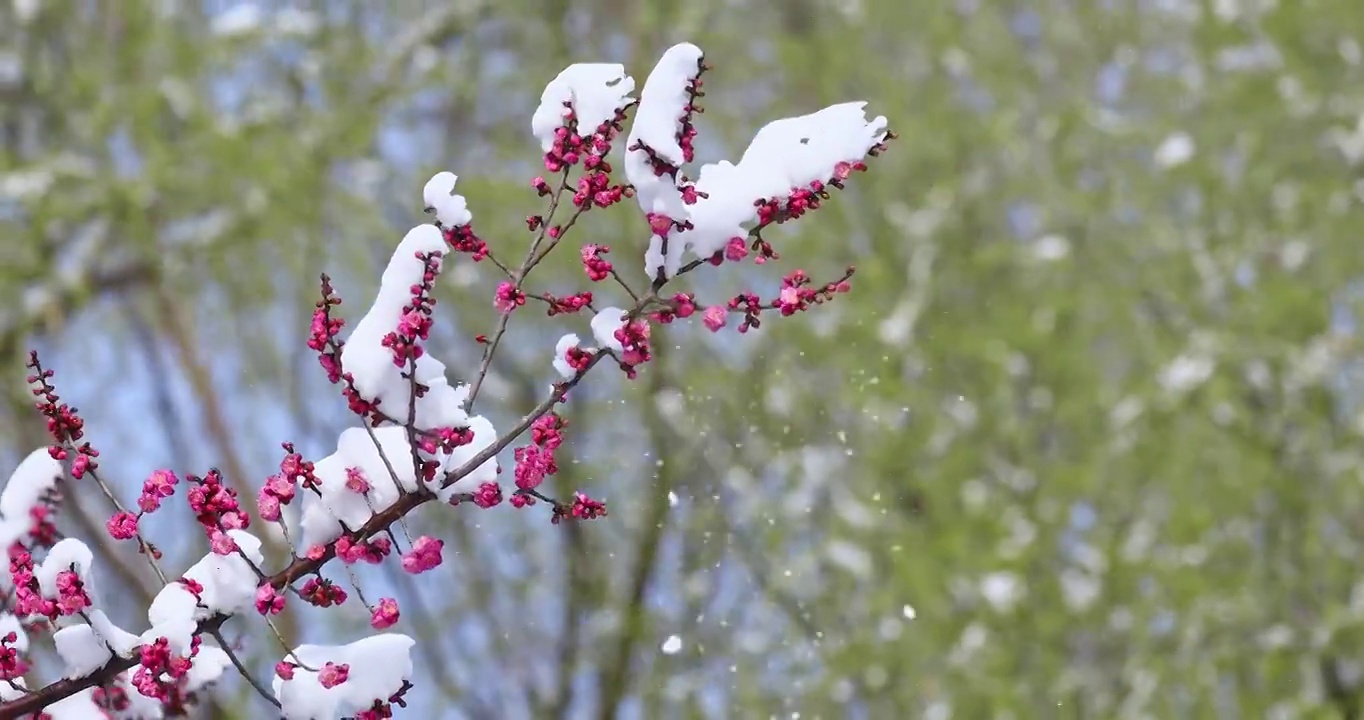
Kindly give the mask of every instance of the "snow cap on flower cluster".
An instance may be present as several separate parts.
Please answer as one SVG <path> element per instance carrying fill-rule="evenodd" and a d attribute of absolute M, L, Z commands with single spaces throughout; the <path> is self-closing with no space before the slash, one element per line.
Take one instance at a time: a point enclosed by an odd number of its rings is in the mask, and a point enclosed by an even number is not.
<path fill-rule="evenodd" d="M 556 344 L 553 365 L 554 369 L 565 379 L 570 379 L 576 374 L 576 370 L 569 364 L 566 356 L 569 350 L 579 346 L 580 340 L 578 335 L 570 333 L 562 336 Z"/>
<path fill-rule="evenodd" d="M 192 637 L 198 622 L 217 614 L 235 614 L 253 607 L 258 579 L 251 565 L 262 566 L 264 562 L 260 540 L 246 531 L 233 529 L 225 532 L 240 551 L 225 555 L 219 555 L 211 551 L 184 573 L 184 578 L 199 584 L 203 588 L 197 597 L 182 583 L 173 580 L 159 592 L 148 609 L 148 618 L 151 628 L 142 634 L 141 641 L 149 644 L 161 637 L 167 638 L 171 649 L 181 656 L 188 654 Z"/>
<path fill-rule="evenodd" d="M 302 543 L 305 548 L 326 544 L 341 537 L 344 527 L 354 530 L 363 526 L 373 515 L 393 505 L 400 497 L 399 487 L 406 492 L 416 492 L 419 488 L 418 474 L 414 468 L 407 430 L 400 426 L 384 426 L 367 431 L 362 428 L 348 428 L 339 436 L 336 451 L 314 464 L 314 476 L 318 481 L 318 493 L 304 493 L 301 523 Z M 451 453 L 435 455 L 441 467 L 431 482 L 420 481 L 443 502 L 453 495 L 496 480 L 498 466 L 495 458 L 490 458 L 459 482 L 441 489 L 442 471 L 458 468 L 496 440 L 496 430 L 486 418 L 475 415 L 464 424 L 474 433 L 474 442 L 456 447 Z M 357 492 L 350 480 L 354 474 L 362 478 L 367 486 L 364 492 Z"/>
<path fill-rule="evenodd" d="M 669 48 L 661 57 L 647 79 L 640 95 L 640 104 L 635 112 L 627 147 L 642 143 L 652 149 L 654 153 L 674 166 L 681 167 L 687 160 L 678 138 L 682 119 L 691 100 L 688 85 L 699 76 L 703 54 L 700 48 L 690 43 L 681 43 Z"/>
<path fill-rule="evenodd" d="M 38 581 L 42 596 L 49 599 L 57 599 L 59 594 L 58 587 L 58 574 L 73 569 L 85 587 L 85 592 L 91 597 L 95 596 L 94 583 L 91 571 L 93 560 L 93 553 L 86 544 L 76 538 L 66 538 L 53 545 L 42 562 L 34 571 L 34 576 Z"/>
<path fill-rule="evenodd" d="M 656 156 L 678 167 L 683 161 L 678 135 L 691 98 L 689 88 L 700 72 L 701 51 L 692 44 L 680 44 L 667 51 L 646 80 L 632 126 L 625 165 L 626 175 L 635 187 L 638 201 L 645 214 L 662 214 L 679 224 L 690 221 L 692 230 L 670 229 L 665 257 L 662 235 L 654 234 L 646 258 L 646 273 L 655 278 L 661 268 L 665 277 L 671 277 L 679 270 L 686 249 L 703 259 L 724 248 L 731 238 L 747 236 L 747 227 L 758 220 L 755 203 L 760 200 L 785 200 L 795 189 L 809 189 L 812 182 L 826 183 L 838 176 L 840 165 L 861 162 L 872 148 L 886 140 L 887 120 L 882 116 L 867 120 L 864 101 L 836 104 L 812 114 L 770 122 L 758 132 L 736 165 L 725 161 L 703 166 L 694 185 L 697 201 L 689 206 L 682 200 L 682 178 L 656 174 L 642 145 Z"/>
<path fill-rule="evenodd" d="M 411 287 L 422 283 L 425 268 L 417 253 L 444 252 L 446 247 L 441 231 L 433 225 L 425 224 L 411 229 L 399 244 L 382 276 L 380 288 L 370 309 L 354 328 L 341 353 L 341 368 L 352 375 L 355 390 L 365 399 L 380 402 L 380 408 L 406 415 L 410 400 L 411 382 L 403 376 L 405 369 L 394 364 L 392 351 L 383 345 L 383 338 L 399 326 L 404 307 L 412 301 Z M 416 381 L 429 389 L 415 401 L 415 425 L 422 430 L 466 426 L 468 418 L 463 408 L 468 393 L 467 388 L 451 386 L 445 378 L 445 365 L 427 353 L 416 359 Z"/>
<path fill-rule="evenodd" d="M 459 176 L 447 171 L 443 171 L 433 176 L 425 185 L 423 189 L 424 206 L 427 212 L 434 213 L 441 226 L 450 228 L 468 225 L 472 220 L 472 215 L 467 208 L 466 198 L 453 192 Z"/>
<path fill-rule="evenodd" d="M 354 715 L 371 707 L 376 700 L 385 702 L 400 691 L 414 670 L 410 654 L 415 641 L 406 635 L 385 633 L 369 637 L 341 646 L 301 645 L 282 662 L 300 664 L 314 670 L 295 667 L 290 680 L 275 676 L 272 685 L 274 694 L 281 704 L 281 713 L 286 720 L 330 720 Z M 317 672 L 329 663 L 348 666 L 348 674 L 344 682 L 325 688 Z"/>
<path fill-rule="evenodd" d="M 532 117 L 531 127 L 533 135 L 540 141 L 543 152 L 548 152 L 554 145 L 556 131 L 563 126 L 568 109 L 563 105 L 569 102 L 577 119 L 578 132 L 584 135 L 595 131 L 600 125 L 613 119 L 618 111 L 628 106 L 635 86 L 635 80 L 626 73 L 623 65 L 604 63 L 579 63 L 567 67 L 548 84 L 542 94 L 540 103 Z"/>
<path fill-rule="evenodd" d="M 63 473 L 61 463 L 52 457 L 45 445 L 33 451 L 15 469 L 0 494 L 0 547 L 8 548 L 21 539 L 29 532 L 33 524 L 32 510 L 38 506 L 45 494 L 52 490 Z"/>
<path fill-rule="evenodd" d="M 635 188 L 637 201 L 645 214 L 657 213 L 679 220 L 685 219 L 687 211 L 677 184 L 680 179 L 667 174 L 657 175 L 650 162 L 649 152 L 679 168 L 687 161 L 679 139 L 682 120 L 691 101 L 689 86 L 700 75 L 701 48 L 689 43 L 681 43 L 672 47 L 664 53 L 645 82 L 627 141 L 624 168 L 627 177 Z"/>
<path fill-rule="evenodd" d="M 0 612 L 0 638 L 12 633 L 16 635 L 15 641 L 7 645 L 21 654 L 26 652 L 29 646 L 29 638 L 20 621 L 14 614 L 7 612 Z M 3 690 L 4 682 L 0 682 L 0 690 Z"/>
<path fill-rule="evenodd" d="M 623 345 L 615 336 L 616 331 L 625 326 L 628 313 L 623 309 L 616 307 L 608 307 L 603 309 L 592 319 L 590 324 L 594 338 L 599 346 L 618 352 L 623 352 Z"/>

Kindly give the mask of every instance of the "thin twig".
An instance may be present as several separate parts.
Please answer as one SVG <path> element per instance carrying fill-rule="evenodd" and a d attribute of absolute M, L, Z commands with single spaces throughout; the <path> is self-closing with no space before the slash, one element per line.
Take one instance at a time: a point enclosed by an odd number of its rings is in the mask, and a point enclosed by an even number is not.
<path fill-rule="evenodd" d="M 559 179 L 559 186 L 552 195 L 549 206 L 535 238 L 529 248 L 521 269 L 517 272 L 513 280 L 515 290 L 520 290 L 530 271 L 538 261 L 536 257 L 537 251 L 547 235 L 565 192 L 569 190 L 567 179 L 570 170 L 566 168 Z M 478 372 L 471 386 L 467 404 L 467 408 L 471 411 L 489 370 L 494 355 L 506 331 L 510 319 L 511 311 L 501 314 L 495 331 L 484 352 Z"/>
<path fill-rule="evenodd" d="M 152 548 L 142 535 L 140 528 L 135 535 L 139 545 L 140 554 L 145 556 L 148 563 L 164 587 L 167 582 L 167 577 L 157 561 Z M 95 469 L 89 469 L 85 472 L 85 476 L 91 479 L 111 503 L 119 514 L 128 512 L 114 494 L 112 490 Z M 77 453 L 75 446 L 69 442 L 64 444 L 68 457 L 75 457 Z M 70 469 L 64 468 L 69 475 Z"/>
<path fill-rule="evenodd" d="M 227 656 L 239 673 L 256 691 L 260 696 L 277 708 L 281 707 L 280 702 L 268 691 L 263 686 L 245 666 L 232 650 L 221 634 L 221 630 L 215 629 L 210 632 L 211 636 L 217 640 L 220 648 Z"/>

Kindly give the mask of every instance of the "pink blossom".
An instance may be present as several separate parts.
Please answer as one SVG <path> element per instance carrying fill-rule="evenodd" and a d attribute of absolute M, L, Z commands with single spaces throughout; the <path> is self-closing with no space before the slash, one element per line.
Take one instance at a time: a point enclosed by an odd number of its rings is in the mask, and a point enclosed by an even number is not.
<path fill-rule="evenodd" d="M 292 500 L 297 492 L 293 474 L 286 475 L 283 471 L 279 474 L 268 477 L 262 489 L 263 492 L 268 492 L 277 497 L 286 504 Z M 306 475 L 310 477 L 312 473 L 312 467 L 307 467 Z M 306 474 L 300 472 L 296 474 Z"/>
<path fill-rule="evenodd" d="M 263 520 L 270 521 L 279 521 L 281 518 L 281 503 L 279 497 L 269 492 L 267 488 L 262 488 L 258 495 L 257 501 L 258 513 Z"/>
<path fill-rule="evenodd" d="M 538 487 L 547 475 L 551 475 L 557 472 L 557 467 L 552 452 L 538 446 L 532 445 L 515 449 L 514 454 L 516 465 L 514 473 L 516 486 L 523 490 L 532 490 Z"/>
<path fill-rule="evenodd" d="M 400 615 L 398 605 L 395 599 L 391 598 L 382 598 L 372 612 L 370 624 L 373 629 L 380 630 L 385 629 L 395 624 L 398 620 Z"/>
<path fill-rule="evenodd" d="M 672 230 L 676 223 L 671 217 L 660 213 L 649 213 L 647 216 L 648 223 L 653 234 L 659 236 L 665 236 Z"/>
<path fill-rule="evenodd" d="M 594 282 L 599 282 L 609 277 L 613 269 L 613 265 L 602 256 L 610 252 L 610 247 L 590 244 L 583 247 L 580 254 L 583 267 L 590 280 Z"/>
<path fill-rule="evenodd" d="M 686 319 L 696 312 L 696 306 L 693 295 L 689 293 L 678 293 L 673 297 L 674 311 L 678 318 Z"/>
<path fill-rule="evenodd" d="M 421 536 L 414 541 L 412 549 L 402 557 L 401 563 L 404 570 L 415 575 L 434 568 L 442 563 L 442 555 L 443 541 L 427 536 Z"/>
<path fill-rule="evenodd" d="M 364 494 L 369 492 L 370 486 L 362 469 L 358 467 L 348 467 L 346 470 L 346 481 L 345 485 L 347 489 L 358 494 Z"/>
<path fill-rule="evenodd" d="M 338 665 L 329 661 L 322 667 L 318 673 L 318 681 L 321 686 L 327 689 L 333 688 L 347 681 L 349 672 L 349 664 L 344 664 Z"/>
<path fill-rule="evenodd" d="M 508 313 L 525 304 L 526 300 L 525 294 L 509 281 L 504 281 L 498 285 L 494 301 L 494 306 L 500 313 Z"/>
<path fill-rule="evenodd" d="M 225 556 L 234 553 L 238 547 L 236 543 L 226 532 L 218 531 L 214 531 L 210 537 L 210 541 L 211 549 L 214 554 Z"/>
<path fill-rule="evenodd" d="M 77 573 L 70 570 L 59 572 L 56 578 L 57 594 L 56 602 L 57 608 L 62 615 L 73 615 L 87 608 L 92 606 L 92 602 L 85 590 L 84 585 Z"/>
<path fill-rule="evenodd" d="M 714 333 L 726 325 L 727 317 L 727 309 L 723 306 L 711 306 L 704 311 L 702 317 L 704 325 Z"/>
<path fill-rule="evenodd" d="M 127 540 L 136 537 L 138 532 L 138 517 L 129 512 L 121 511 L 111 517 L 106 526 L 109 533 L 113 538 L 120 540 Z"/>
<path fill-rule="evenodd" d="M 174 472 L 164 469 L 154 471 L 144 482 L 138 501 L 139 508 L 148 513 L 153 512 L 159 508 L 162 499 L 172 496 L 175 488 L 179 481 Z"/>
<path fill-rule="evenodd" d="M 315 606 L 324 608 L 343 604 L 348 597 L 346 592 L 340 587 L 328 580 L 314 577 L 309 579 L 299 591 L 300 596 L 306 601 Z"/>
<path fill-rule="evenodd" d="M 477 491 L 474 494 L 473 502 L 479 507 L 485 509 L 493 507 L 501 503 L 503 498 L 501 488 L 498 484 L 490 482 L 486 482 L 481 484 Z"/>
<path fill-rule="evenodd" d="M 737 262 L 743 260 L 749 253 L 744 237 L 734 237 L 729 240 L 725 246 L 724 255 L 726 259 L 732 262 Z"/>
<path fill-rule="evenodd" d="M 259 587 L 255 599 L 255 606 L 258 612 L 263 615 L 275 615 L 283 611 L 286 599 L 284 595 L 279 594 L 270 582 L 266 582 Z"/>

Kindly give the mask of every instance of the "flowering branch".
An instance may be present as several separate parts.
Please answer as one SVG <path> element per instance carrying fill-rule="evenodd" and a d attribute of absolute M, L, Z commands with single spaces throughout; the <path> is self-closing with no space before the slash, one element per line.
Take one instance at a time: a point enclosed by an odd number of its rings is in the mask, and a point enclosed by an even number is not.
<path fill-rule="evenodd" d="M 548 504 L 553 524 L 605 518 L 608 506 L 580 491 L 561 501 L 543 492 L 543 480 L 558 473 L 556 454 L 570 426 L 557 410 L 592 370 L 609 358 L 630 379 L 653 358 L 653 328 L 700 314 L 704 326 L 719 332 L 733 315 L 741 316 L 740 333 L 760 326 L 762 314 L 794 315 L 848 292 L 853 270 L 820 285 L 799 269 L 787 274 L 775 299 L 746 292 L 706 307 L 690 292 L 663 293 L 676 278 L 709 264 L 780 259 L 762 229 L 800 218 L 820 205 L 891 138 L 884 118 L 866 119 L 863 102 L 832 106 L 815 114 L 768 123 L 736 163 L 707 164 L 689 179 L 705 63 L 699 48 L 685 43 L 666 51 L 635 100 L 634 81 L 619 64 L 579 64 L 568 67 L 546 87 L 531 123 L 548 177 L 531 182 L 547 209 L 525 221 L 534 236 L 519 267 L 499 261 L 476 231 L 454 173 L 438 173 L 423 188 L 424 208 L 436 222 L 411 229 L 395 249 L 372 305 L 344 340 L 339 297 L 324 274 L 307 344 L 360 423 L 340 434 L 334 454 L 309 462 L 285 442 L 279 472 L 265 479 L 250 514 L 217 470 L 184 477 L 186 501 L 212 552 L 169 582 L 138 525 L 182 484 L 174 472 L 158 469 L 144 483 L 133 514 L 95 472 L 98 465 L 77 410 L 62 403 L 35 354 L 30 379 L 53 441 L 0 494 L 0 541 L 10 548 L 13 587 L 0 628 L 0 720 L 60 709 L 128 711 L 154 716 L 180 711 L 231 666 L 287 718 L 384 718 L 412 690 L 412 637 L 383 631 L 345 645 L 289 647 L 276 630 L 282 654 L 268 691 L 222 639 L 225 622 L 255 610 L 270 628 L 291 597 L 324 608 L 354 600 L 365 607 L 376 632 L 400 622 L 399 601 L 362 592 L 349 565 L 382 563 L 406 541 L 400 567 L 415 575 L 441 565 L 443 540 L 408 536 L 403 518 L 425 505 L 496 507 L 504 500 L 498 457 L 526 434 L 530 441 L 513 449 L 513 508 Z M 148 607 L 149 629 L 137 636 L 114 625 L 98 606 L 90 550 L 79 539 L 57 539 L 50 518 L 57 504 L 50 491 L 65 466 L 75 482 L 89 476 L 117 507 L 106 529 L 115 540 L 136 540 L 165 585 Z M 542 303 L 550 317 L 590 313 L 591 344 L 570 333 L 555 343 L 552 364 L 561 377 L 542 401 L 501 433 L 473 409 L 513 315 L 530 299 Z M 532 271 L 563 243 L 580 217 L 623 202 L 635 198 L 652 236 L 643 260 L 648 286 L 636 291 L 609 260 L 610 246 L 588 244 L 578 249 L 584 272 L 593 284 L 610 280 L 630 298 L 626 307 L 601 306 L 590 290 L 562 296 L 525 290 Z M 492 298 L 497 322 L 469 385 L 453 385 L 426 346 L 435 318 L 435 285 L 446 264 L 463 259 L 495 265 L 502 277 Z M 62 616 L 85 621 L 55 629 L 53 640 L 66 666 L 65 678 L 30 692 L 23 684 L 28 631 L 19 621 L 40 619 L 54 626 Z M 276 524 L 295 551 L 287 566 L 268 573 L 251 522 Z M 624 152 L 625 182 L 617 182 L 609 156 L 632 111 L 634 115 Z M 321 573 L 332 560 L 341 560 L 351 593 Z"/>

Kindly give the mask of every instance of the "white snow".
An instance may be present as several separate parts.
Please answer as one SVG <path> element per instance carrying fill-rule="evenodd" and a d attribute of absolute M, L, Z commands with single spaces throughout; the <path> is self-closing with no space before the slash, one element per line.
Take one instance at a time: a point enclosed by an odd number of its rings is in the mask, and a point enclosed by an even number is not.
<path fill-rule="evenodd" d="M 1153 160 L 1157 167 L 1163 169 L 1171 169 L 1184 164 L 1193 158 L 1197 147 L 1189 133 L 1177 132 L 1168 136 L 1162 141 L 1153 154 Z"/>
<path fill-rule="evenodd" d="M 690 220 L 694 229 L 670 231 L 667 256 L 662 253 L 662 238 L 654 235 L 646 259 L 646 273 L 655 278 L 660 267 L 669 278 L 678 270 L 684 249 L 703 259 L 722 249 L 731 238 L 747 236 L 747 228 L 759 219 L 754 202 L 766 199 L 786 200 L 794 189 L 805 189 L 814 181 L 827 182 L 835 177 L 837 165 L 862 161 L 870 149 L 885 140 L 887 120 L 883 115 L 867 121 L 864 101 L 838 104 L 808 115 L 774 121 L 760 129 L 736 165 L 725 161 L 702 166 L 694 188 L 701 196 L 694 205 L 684 207 L 685 215 L 674 220 Z"/>
<path fill-rule="evenodd" d="M 44 494 L 54 488 L 57 481 L 63 474 L 61 463 L 50 456 L 48 449 L 45 445 L 33 451 L 14 470 L 0 494 L 0 547 L 9 547 L 28 533 L 32 526 L 31 510 L 39 504 Z"/>
<path fill-rule="evenodd" d="M 184 573 L 184 577 L 199 583 L 203 586 L 199 601 L 181 584 L 173 580 L 157 594 L 148 610 L 148 619 L 151 627 L 141 635 L 141 642 L 150 643 L 161 637 L 167 638 L 172 649 L 180 655 L 188 654 L 192 635 L 197 623 L 217 613 L 234 614 L 253 607 L 258 581 L 255 572 L 242 554 L 258 568 L 264 563 L 260 539 L 242 530 L 226 531 L 242 552 L 223 556 L 210 552 Z"/>
<path fill-rule="evenodd" d="M 580 340 L 578 335 L 570 333 L 562 336 L 555 346 L 555 355 L 553 361 L 553 368 L 565 379 L 571 379 L 576 373 L 573 367 L 569 365 L 566 358 L 566 354 L 569 349 L 579 346 Z"/>
<path fill-rule="evenodd" d="M 95 704 L 93 697 L 94 688 L 87 688 L 51 705 L 43 709 L 46 720 L 89 720 L 106 717 L 104 711 Z"/>
<path fill-rule="evenodd" d="M 661 57 L 648 77 L 641 91 L 639 105 L 635 111 L 631 130 L 626 147 L 633 147 L 638 141 L 648 146 L 654 153 L 674 166 L 680 167 L 685 162 L 683 150 L 678 141 L 681 119 L 689 102 L 688 86 L 700 73 L 699 67 L 703 54 L 700 48 L 690 43 L 681 43 L 669 48 Z M 632 183 L 638 184 L 638 178 L 630 177 Z"/>
<path fill-rule="evenodd" d="M 50 549 L 42 563 L 35 570 L 34 574 L 39 583 L 42 596 L 53 600 L 58 598 L 57 575 L 74 567 L 77 575 L 85 586 L 85 592 L 93 599 L 95 592 L 90 570 L 93 560 L 93 553 L 82 541 L 72 538 L 67 538 L 58 542 Z"/>
<path fill-rule="evenodd" d="M 642 144 L 660 158 L 679 168 L 686 161 L 680 142 L 681 121 L 689 100 L 688 86 L 698 75 L 702 51 L 695 45 L 684 43 L 672 47 L 664 53 L 646 81 L 626 145 L 627 149 L 623 166 L 626 177 L 635 188 L 637 201 L 644 214 L 657 213 L 678 221 L 687 219 L 689 210 L 683 201 L 678 185 L 681 179 L 668 174 L 656 175 L 647 152 L 637 146 Z M 658 266 L 665 266 L 669 278 L 677 272 L 685 245 L 681 242 L 670 242 L 666 259 L 663 254 L 661 237 L 653 236 L 646 260 L 650 278 L 656 277 Z"/>
<path fill-rule="evenodd" d="M 134 671 L 126 671 L 119 674 L 115 677 L 115 684 L 123 690 L 128 700 L 128 708 L 115 716 L 118 720 L 159 720 L 164 717 L 163 708 L 159 700 L 145 696 L 133 686 L 131 681 Z M 192 677 L 194 670 L 194 665 L 189 672 Z M 197 657 L 193 662 L 196 666 L 199 661 Z"/>
<path fill-rule="evenodd" d="M 469 427 L 474 433 L 474 440 L 469 444 L 456 448 L 445 464 L 446 471 L 454 471 L 471 461 L 481 452 L 497 441 L 497 433 L 491 422 L 482 416 L 476 416 L 470 419 Z M 494 456 L 483 463 L 470 473 L 438 494 L 438 499 L 447 500 L 453 494 L 459 492 L 472 492 L 484 483 L 497 481 L 499 465 Z"/>
<path fill-rule="evenodd" d="M 260 540 L 250 533 L 240 530 L 226 531 L 246 559 L 237 553 L 224 556 L 209 552 L 197 563 L 184 573 L 184 577 L 197 581 L 203 585 L 200 601 L 212 613 L 233 614 L 253 607 L 257 584 L 257 575 L 250 565 L 254 564 L 258 568 L 264 564 Z"/>
<path fill-rule="evenodd" d="M 459 176 L 447 171 L 438 173 L 427 182 L 423 189 L 423 200 L 426 211 L 434 214 L 441 225 L 445 227 L 457 227 L 468 225 L 472 220 L 472 214 L 468 211 L 466 198 L 453 192 Z"/>
<path fill-rule="evenodd" d="M 171 582 L 163 588 L 153 600 L 148 610 L 148 618 L 151 628 L 142 635 L 145 642 L 153 642 L 160 637 L 166 637 L 172 648 L 181 653 L 187 651 L 198 620 L 206 619 L 210 614 L 206 609 L 197 607 L 197 600 L 185 587 L 177 582 Z"/>
<path fill-rule="evenodd" d="M 298 661 L 311 668 L 320 669 L 328 662 L 349 665 L 348 681 L 327 689 L 318 682 L 318 673 L 297 667 L 290 681 L 274 676 L 272 686 L 285 720 L 336 720 L 369 708 L 375 700 L 385 701 L 401 689 L 404 681 L 410 678 L 413 668 L 410 652 L 416 641 L 405 635 L 384 633 L 341 646 L 301 645 L 293 652 Z M 292 661 L 293 657 L 285 656 L 284 661 Z"/>
<path fill-rule="evenodd" d="M 702 50 L 686 42 L 666 51 L 646 81 L 630 132 L 624 167 L 628 179 L 635 187 L 637 200 L 644 214 L 658 213 L 680 223 L 690 220 L 694 228 L 687 231 L 671 230 L 667 236 L 667 252 L 663 252 L 664 236 L 652 235 L 646 257 L 646 272 L 652 279 L 662 269 L 666 278 L 676 274 L 686 249 L 703 259 L 722 249 L 731 238 L 747 235 L 745 226 L 758 220 L 754 202 L 766 199 L 786 200 L 794 189 L 808 188 L 813 181 L 829 182 L 841 163 L 856 163 L 887 136 L 887 118 L 880 116 L 867 120 L 864 101 L 837 104 L 808 115 L 778 120 L 765 125 L 754 137 L 737 164 L 722 162 L 702 166 L 694 187 L 700 197 L 693 205 L 684 204 L 679 184 L 684 179 L 656 175 L 644 150 L 627 150 L 642 142 L 657 156 L 680 168 L 684 159 L 679 136 L 688 98 L 688 85 L 698 74 Z"/>
<path fill-rule="evenodd" d="M 67 626 L 56 631 L 53 636 L 55 647 L 64 664 L 64 678 L 73 679 L 86 676 L 104 666 L 115 655 L 125 658 L 131 658 L 143 641 L 140 637 L 116 626 L 102 610 L 94 609 L 87 612 L 91 623 Z"/>
<path fill-rule="evenodd" d="M 342 351 L 341 362 L 343 370 L 352 374 L 355 388 L 364 399 L 380 402 L 380 409 L 396 420 L 406 421 L 409 408 L 411 383 L 402 376 L 406 368 L 395 365 L 392 352 L 382 345 L 383 338 L 398 327 L 404 308 L 411 300 L 411 287 L 422 282 L 424 267 L 415 254 L 445 251 L 445 245 L 441 231 L 433 225 L 425 224 L 411 229 L 399 244 L 382 276 L 380 288 L 370 309 L 354 328 Z M 416 360 L 416 380 L 429 388 L 415 403 L 415 425 L 422 429 L 465 426 L 467 418 L 463 405 L 467 396 L 467 388 L 450 386 L 445 377 L 445 365 L 428 354 Z"/>
<path fill-rule="evenodd" d="M 702 166 L 696 185 L 697 191 L 707 195 L 690 208 L 689 217 L 695 229 L 678 233 L 697 257 L 707 257 L 724 248 L 729 239 L 747 235 L 746 225 L 758 220 L 754 202 L 761 199 L 788 197 L 793 189 L 806 188 L 814 181 L 826 182 L 833 177 L 837 164 L 861 161 L 869 150 L 885 139 L 887 120 L 882 115 L 868 121 L 864 112 L 866 102 L 852 102 L 831 106 L 813 114 L 774 121 L 765 126 L 757 133 L 737 164 L 723 162 Z"/>
<path fill-rule="evenodd" d="M 202 644 L 199 649 L 197 654 L 192 660 L 192 665 L 186 676 L 186 689 L 191 692 L 218 680 L 222 675 L 231 662 L 226 652 L 220 648 Z M 138 694 L 135 690 L 132 694 Z"/>
<path fill-rule="evenodd" d="M 400 494 L 393 474 L 406 492 L 417 490 L 416 477 L 406 430 L 398 425 L 373 429 L 374 441 L 363 428 L 350 428 L 341 433 L 334 453 L 315 463 L 314 474 L 319 482 L 320 497 L 310 491 L 304 493 L 303 538 L 304 548 L 326 543 L 341 537 L 342 523 L 353 531 L 365 524 L 375 512 L 386 508 L 396 501 Z M 369 486 L 369 491 L 362 496 L 346 486 L 349 468 L 359 468 Z M 310 512 L 310 505 L 325 508 L 326 513 Z M 394 470 L 391 474 L 385 458 Z"/>
<path fill-rule="evenodd" d="M 541 101 L 532 118 L 531 127 L 533 134 L 541 143 L 542 151 L 547 152 L 554 146 L 555 131 L 564 125 L 565 111 L 564 102 L 570 102 L 577 117 L 579 133 L 585 135 L 592 133 L 602 124 L 614 118 L 617 111 L 629 105 L 635 83 L 621 64 L 595 63 L 579 63 L 567 67 L 547 85 L 541 96 Z"/>
<path fill-rule="evenodd" d="M 110 649 L 90 625 L 80 624 L 65 627 L 58 630 L 53 634 L 53 642 L 65 668 L 63 678 L 74 679 L 89 675 L 107 663 L 112 657 Z"/>
<path fill-rule="evenodd" d="M 622 342 L 615 338 L 615 332 L 625 325 L 626 311 L 617 307 L 608 307 L 603 309 L 594 317 L 590 323 L 594 338 L 600 347 L 607 348 L 617 352 L 623 352 Z"/>
<path fill-rule="evenodd" d="M 27 634 L 19 620 L 16 616 L 8 612 L 0 613 L 0 638 L 12 632 L 16 633 L 16 638 L 15 642 L 7 646 L 15 649 L 21 653 L 26 652 L 29 646 L 29 640 Z"/>
<path fill-rule="evenodd" d="M 315 463 L 314 474 L 319 481 L 320 496 L 311 492 L 304 493 L 301 524 L 303 548 L 332 542 L 342 535 L 342 524 L 353 531 L 364 525 L 374 514 L 388 508 L 400 498 L 399 487 L 408 492 L 416 492 L 419 487 L 406 430 L 398 425 L 372 428 L 374 439 L 362 428 L 348 428 L 339 437 L 336 452 Z M 496 430 L 485 417 L 475 416 L 462 423 L 474 433 L 474 442 L 457 448 L 449 455 L 437 455 L 441 469 L 430 483 L 422 483 L 444 502 L 457 492 L 472 491 L 479 483 L 496 481 L 497 459 L 490 459 L 465 478 L 447 488 L 440 488 L 443 471 L 456 469 L 497 440 Z M 369 491 L 362 496 L 346 486 L 349 468 L 359 468 L 369 485 Z"/>

